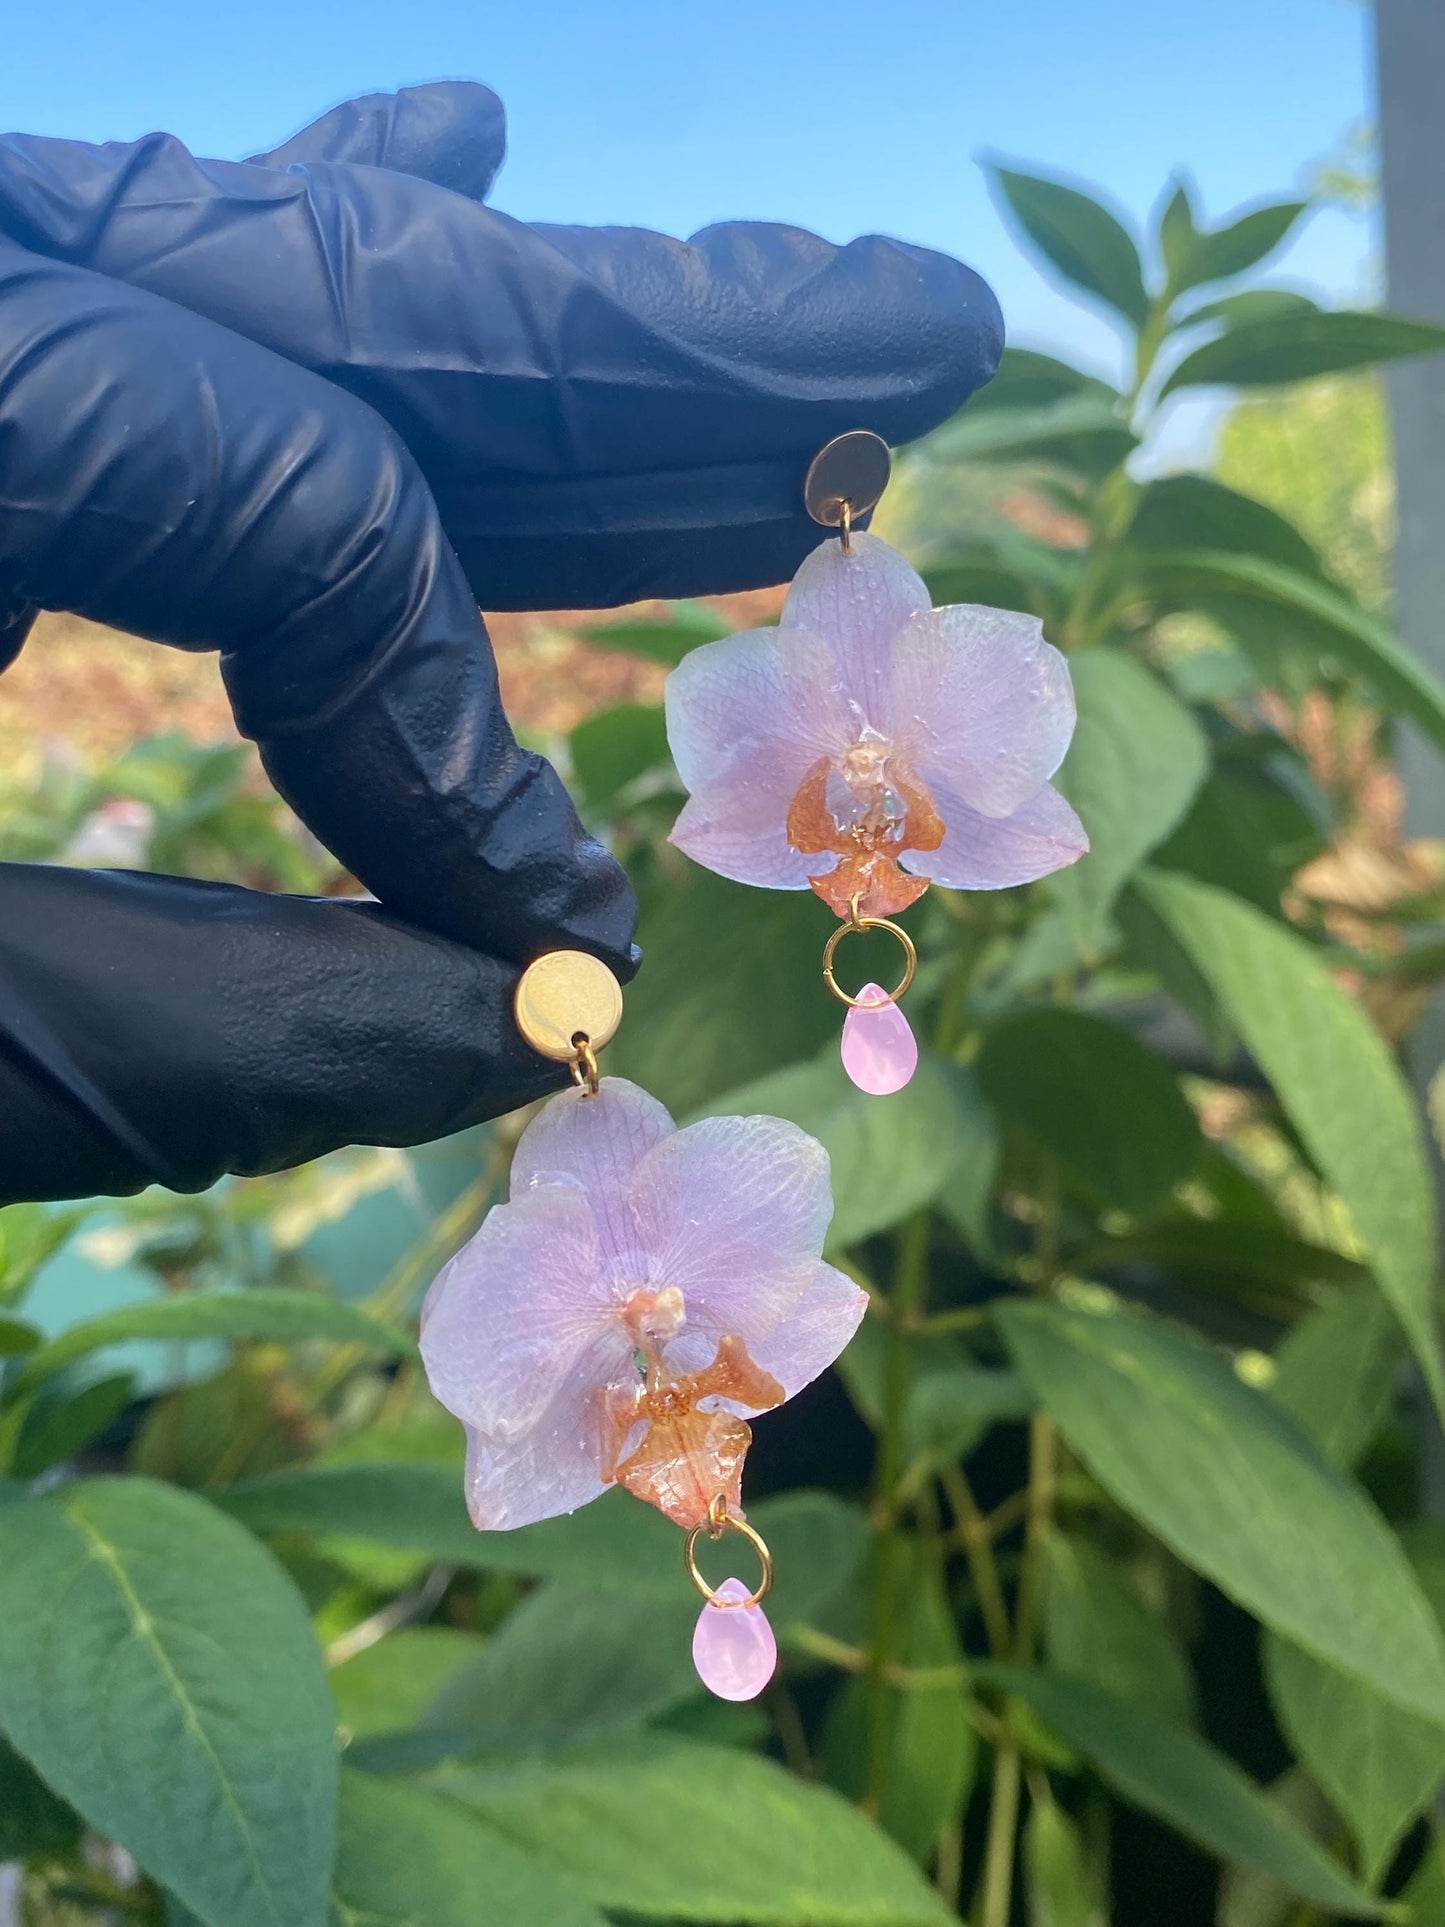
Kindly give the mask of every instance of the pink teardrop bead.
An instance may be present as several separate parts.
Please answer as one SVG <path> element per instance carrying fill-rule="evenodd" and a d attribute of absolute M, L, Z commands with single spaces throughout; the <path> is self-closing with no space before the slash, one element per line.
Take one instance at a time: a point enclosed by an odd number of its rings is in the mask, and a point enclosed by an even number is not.
<path fill-rule="evenodd" d="M 859 1001 L 848 1011 L 843 1028 L 841 1046 L 842 1061 L 847 1074 L 857 1087 L 871 1095 L 889 1095 L 902 1089 L 911 1080 L 918 1063 L 918 1046 L 906 1017 L 883 989 L 869 982 L 858 994 Z"/>
<path fill-rule="evenodd" d="M 704 1685 L 716 1696 L 733 1702 L 754 1699 L 767 1685 L 777 1666 L 777 1648 L 774 1633 L 761 1606 L 744 1604 L 750 1597 L 749 1589 L 736 1578 L 730 1578 L 715 1590 L 719 1599 L 738 1602 L 730 1605 L 705 1604 L 693 1635 L 692 1650 L 695 1667 Z"/>

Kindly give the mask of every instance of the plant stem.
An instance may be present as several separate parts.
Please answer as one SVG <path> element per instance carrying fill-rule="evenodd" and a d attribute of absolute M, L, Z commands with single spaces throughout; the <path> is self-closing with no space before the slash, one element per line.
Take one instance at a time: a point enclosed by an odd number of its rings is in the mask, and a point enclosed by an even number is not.
<path fill-rule="evenodd" d="M 885 1673 L 892 1656 L 898 1591 L 898 1566 L 902 1548 L 894 1514 L 897 1486 L 903 1470 L 903 1428 L 911 1360 L 909 1337 L 898 1327 L 917 1317 L 925 1293 L 931 1217 L 926 1207 L 911 1218 L 902 1232 L 890 1298 L 893 1320 L 888 1333 L 884 1405 L 875 1496 L 876 1514 L 882 1524 L 877 1552 L 869 1656 L 867 1707 L 867 1771 L 865 1803 L 876 1812 L 881 1804 L 887 1777 L 892 1705 Z"/>
<path fill-rule="evenodd" d="M 996 1658 L 1007 1657 L 1011 1644 L 1009 1619 L 988 1522 L 979 1508 L 966 1474 L 960 1464 L 944 1468 L 940 1476 L 958 1524 L 958 1537 L 968 1563 L 990 1647 Z"/>
<path fill-rule="evenodd" d="M 1053 1419 L 1041 1412 L 1030 1421 L 1030 1473 L 1024 1549 L 1014 1630 L 1014 1656 L 1023 1664 L 1032 1659 L 1037 1632 L 1042 1583 L 1042 1562 L 1046 1541 L 1052 1528 L 1057 1476 L 1057 1432 Z"/>
<path fill-rule="evenodd" d="M 1010 1917 L 1020 1788 L 1020 1756 L 1013 1738 L 1005 1738 L 995 1753 L 984 1869 L 980 1888 L 977 1927 L 1008 1927 Z"/>

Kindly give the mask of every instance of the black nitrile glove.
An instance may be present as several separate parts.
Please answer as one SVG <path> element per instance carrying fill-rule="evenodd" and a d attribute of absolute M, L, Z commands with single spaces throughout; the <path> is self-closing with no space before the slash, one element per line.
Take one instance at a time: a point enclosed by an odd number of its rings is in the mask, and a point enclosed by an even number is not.
<path fill-rule="evenodd" d="M 523 1046 L 509 1018 L 516 966 L 558 944 L 590 949 L 628 976 L 635 903 L 620 869 L 582 829 L 554 772 L 511 738 L 478 608 L 585 606 L 755 587 L 786 578 L 819 537 L 800 500 L 806 462 L 829 436 L 859 425 L 903 441 L 943 420 L 992 373 L 1002 343 L 998 308 L 978 277 L 949 258 L 874 237 L 837 249 L 797 229 L 741 224 L 709 229 L 686 245 L 644 231 L 526 227 L 480 204 L 503 153 L 502 109 L 487 89 L 456 83 L 348 104 L 256 163 L 199 162 L 168 137 L 105 147 L 0 135 L 0 665 L 17 653 L 37 608 L 68 610 L 187 649 L 218 649 L 236 715 L 282 795 L 386 907 L 278 898 L 180 880 L 0 866 L 0 1201 L 134 1190 L 152 1179 L 193 1190 L 223 1173 L 271 1171 L 349 1141 L 417 1143 L 540 1095 L 567 1075 Z"/>

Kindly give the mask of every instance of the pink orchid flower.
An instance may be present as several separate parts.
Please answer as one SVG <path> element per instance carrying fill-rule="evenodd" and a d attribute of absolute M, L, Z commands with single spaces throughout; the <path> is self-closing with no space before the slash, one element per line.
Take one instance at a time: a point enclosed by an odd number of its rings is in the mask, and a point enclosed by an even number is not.
<path fill-rule="evenodd" d="M 1067 665 L 1033 616 L 972 605 L 932 608 L 925 584 L 904 558 L 878 538 L 859 533 L 848 556 L 837 541 L 826 541 L 806 559 L 791 585 L 778 627 L 737 633 L 692 651 L 668 677 L 665 715 L 674 760 L 689 795 L 671 841 L 704 866 L 737 881 L 775 888 L 813 888 L 840 915 L 894 915 L 935 883 L 955 889 L 993 889 L 1029 882 L 1075 861 L 1089 845 L 1074 810 L 1049 782 L 1073 735 L 1075 708 Z"/>
<path fill-rule="evenodd" d="M 827 1152 L 797 1126 L 771 1117 L 722 1117 L 678 1129 L 663 1106 L 631 1082 L 605 1077 L 595 1097 L 572 1091 L 552 1099 L 524 1131 L 514 1156 L 509 1197 L 435 1279 L 422 1310 L 421 1350 L 433 1392 L 468 1430 L 467 1500 L 478 1529 L 513 1528 L 574 1510 L 617 1481 L 686 1528 L 702 1522 L 719 1491 L 739 1513 L 742 1464 L 751 1437 L 745 1415 L 777 1406 L 816 1377 L 844 1348 L 863 1315 L 866 1295 L 820 1256 L 832 1209 Z"/>

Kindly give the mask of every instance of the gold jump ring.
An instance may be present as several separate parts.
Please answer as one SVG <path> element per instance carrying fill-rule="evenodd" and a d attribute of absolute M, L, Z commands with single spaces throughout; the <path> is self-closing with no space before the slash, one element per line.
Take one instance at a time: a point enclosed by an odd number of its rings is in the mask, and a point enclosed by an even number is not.
<path fill-rule="evenodd" d="M 689 1530 L 684 1547 L 684 1561 L 689 1578 L 694 1586 L 710 1604 L 725 1609 L 758 1605 L 770 1589 L 773 1578 L 773 1561 L 770 1551 L 761 1536 L 747 1520 L 727 1511 L 725 1497 L 719 1493 L 710 1507 L 708 1518 Z M 705 1533 L 711 1540 L 719 1539 L 727 1528 L 736 1531 L 750 1543 L 760 1560 L 761 1574 L 758 1585 L 746 1600 L 723 1599 L 711 1586 L 701 1572 L 697 1562 L 696 1549 L 699 1537 Z"/>
<path fill-rule="evenodd" d="M 847 935 L 872 929 L 887 931 L 898 940 L 904 952 L 905 962 L 902 978 L 890 995 L 890 1001 L 897 1002 L 907 991 L 913 982 L 917 965 L 916 947 L 907 931 L 890 919 L 856 914 L 838 926 L 830 935 L 823 953 L 823 978 L 832 994 L 851 1008 L 861 1007 L 859 998 L 849 995 L 837 982 L 833 967 L 835 953 L 840 942 Z"/>
<path fill-rule="evenodd" d="M 587 1034 L 579 1031 L 572 1040 L 576 1050 L 576 1055 L 570 1064 L 574 1084 L 588 1095 L 596 1095 L 600 1085 L 600 1075 L 596 1055 Z"/>
<path fill-rule="evenodd" d="M 853 552 L 851 539 L 852 521 L 852 503 L 846 496 L 839 500 L 838 524 L 841 538 L 841 551 L 844 556 L 851 556 Z"/>

